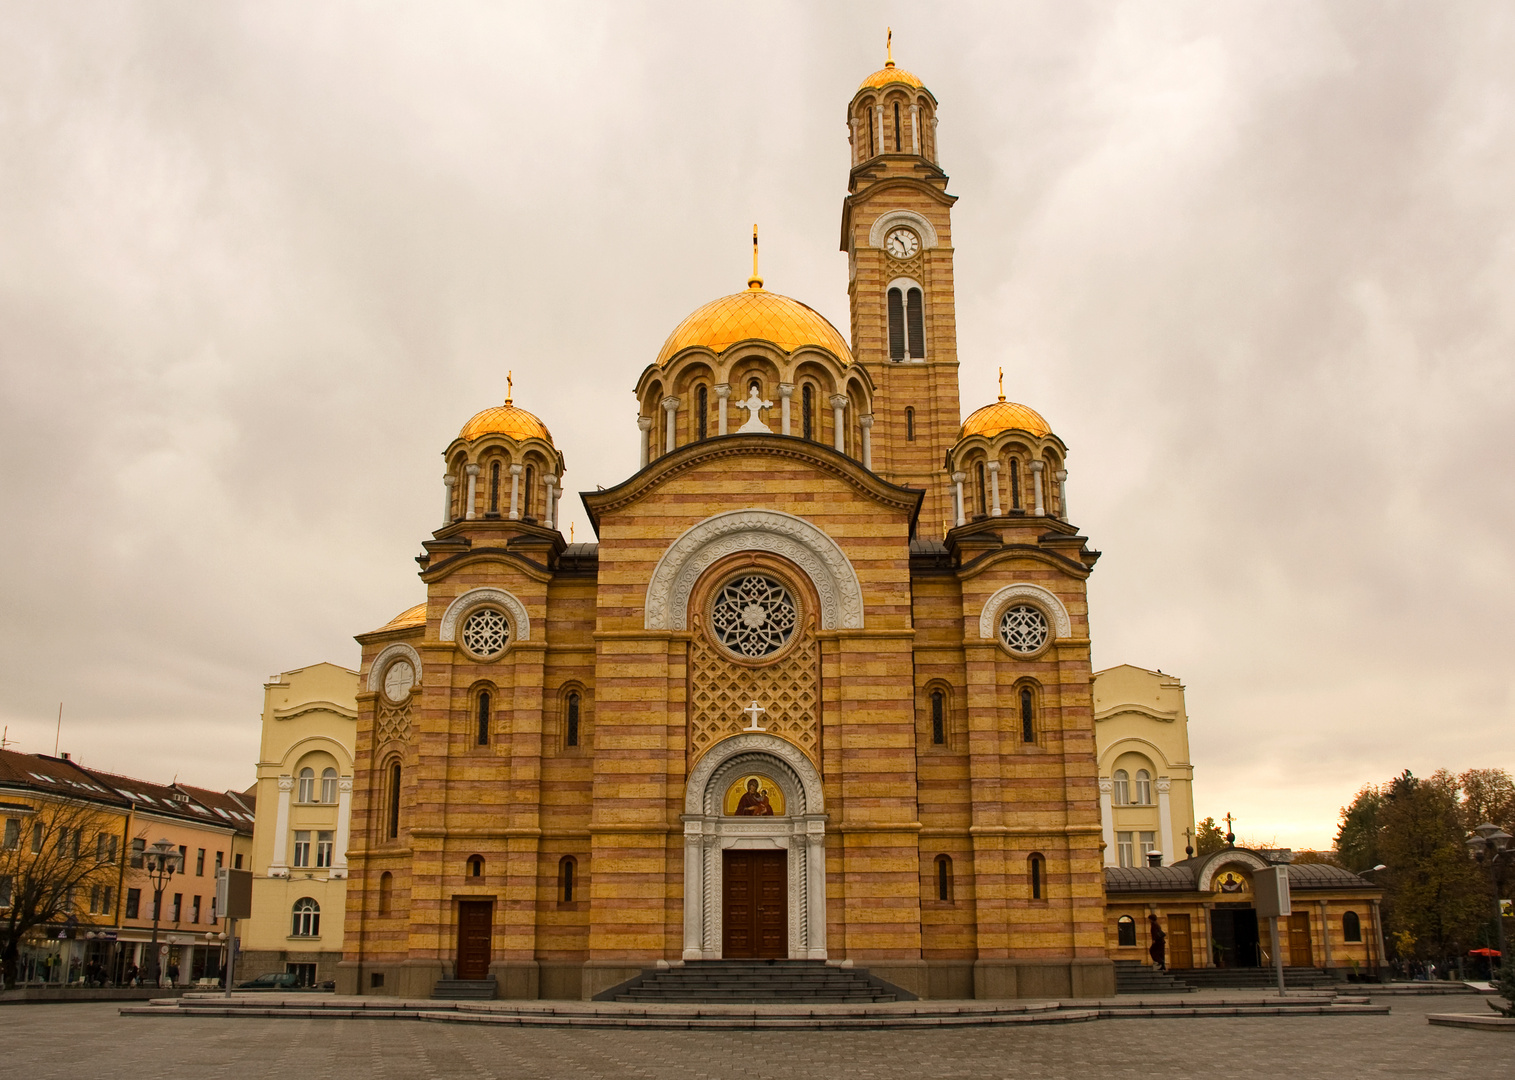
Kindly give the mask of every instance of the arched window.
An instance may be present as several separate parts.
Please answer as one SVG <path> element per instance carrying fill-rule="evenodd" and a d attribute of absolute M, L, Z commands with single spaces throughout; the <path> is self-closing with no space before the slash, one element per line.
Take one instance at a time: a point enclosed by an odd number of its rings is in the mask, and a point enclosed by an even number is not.
<path fill-rule="evenodd" d="M 321 775 L 321 802 L 330 804 L 338 802 L 338 774 L 334 768 L 325 768 Z"/>
<path fill-rule="evenodd" d="M 1132 947 L 1137 945 L 1136 934 L 1136 924 L 1134 918 L 1128 915 L 1121 915 L 1117 921 L 1117 946 Z"/>
<path fill-rule="evenodd" d="M 388 840 L 398 838 L 400 811 L 401 777 L 401 764 L 397 761 L 390 764 L 388 780 L 385 835 Z"/>
<path fill-rule="evenodd" d="M 476 745 L 485 746 L 489 744 L 490 735 L 492 698 L 488 691 L 481 691 L 478 696 L 476 714 Z"/>
<path fill-rule="evenodd" d="M 496 461 L 490 465 L 490 484 L 488 506 L 488 513 L 497 516 L 499 512 L 501 469 L 500 462 Z"/>
<path fill-rule="evenodd" d="M 906 425 L 906 437 L 907 441 L 914 441 L 915 437 L 915 410 L 911 407 L 907 407 L 905 411 Z"/>
<path fill-rule="evenodd" d="M 893 106 L 894 136 L 894 151 L 897 153 L 901 152 L 901 115 L 899 103 L 896 101 Z"/>
<path fill-rule="evenodd" d="M 940 854 L 935 859 L 937 897 L 938 901 L 953 902 L 954 880 L 952 860 L 947 854 Z"/>
<path fill-rule="evenodd" d="M 307 896 L 296 901 L 292 909 L 292 937 L 319 937 L 319 906 L 315 900 Z"/>
<path fill-rule="evenodd" d="M 1012 457 L 1010 461 L 1009 476 L 1012 509 L 1018 510 L 1022 508 L 1021 498 L 1020 473 L 1018 459 Z"/>
<path fill-rule="evenodd" d="M 931 692 L 932 741 L 934 745 L 945 745 L 945 694 L 939 690 Z"/>
<path fill-rule="evenodd" d="M 979 514 L 987 517 L 989 504 L 985 462 L 979 461 L 976 467 L 978 485 L 978 494 Z"/>
<path fill-rule="evenodd" d="M 560 860 L 559 877 L 559 893 L 562 903 L 570 903 L 574 902 L 576 886 L 576 859 L 571 856 L 565 856 Z"/>
<path fill-rule="evenodd" d="M 707 439 L 708 425 L 708 391 L 706 385 L 700 384 L 697 390 L 696 397 L 697 401 L 696 408 L 696 439 L 701 440 Z"/>
<path fill-rule="evenodd" d="M 478 855 L 473 855 L 467 861 L 468 876 L 471 878 L 482 878 L 484 871 L 484 860 L 482 856 Z"/>
<path fill-rule="evenodd" d="M 1045 875 L 1045 859 L 1039 854 L 1032 854 L 1028 860 L 1028 874 L 1030 890 L 1030 899 L 1039 900 L 1043 899 Z"/>
<path fill-rule="evenodd" d="M 903 296 L 902 290 L 896 287 L 888 290 L 887 301 L 889 356 L 892 361 L 904 361 L 906 353 L 906 343 Z"/>
<path fill-rule="evenodd" d="M 1113 804 L 1118 806 L 1130 804 L 1130 790 L 1129 775 L 1125 769 L 1114 771 L 1113 778 Z"/>
<path fill-rule="evenodd" d="M 1019 697 L 1020 713 L 1023 742 L 1028 744 L 1035 742 L 1035 700 L 1033 690 L 1029 687 L 1022 687 Z"/>
<path fill-rule="evenodd" d="M 910 288 L 906 298 L 906 324 L 909 343 L 909 356 L 914 359 L 923 359 L 925 355 L 923 320 L 923 295 L 919 288 Z"/>
<path fill-rule="evenodd" d="M 814 415 L 815 411 L 814 400 L 814 387 L 807 382 L 802 388 L 802 431 L 804 439 L 814 441 L 815 437 L 815 430 Z"/>
<path fill-rule="evenodd" d="M 532 513 L 532 500 L 534 484 L 534 467 L 528 464 L 525 469 L 523 478 L 524 482 L 521 494 L 521 508 L 520 513 L 523 518 L 530 517 Z"/>
<path fill-rule="evenodd" d="M 1152 805 L 1151 780 L 1150 773 L 1144 769 L 1137 771 L 1135 779 L 1135 803 L 1142 805 Z"/>
<path fill-rule="evenodd" d="M 310 803 L 315 802 L 315 774 L 312 768 L 307 767 L 300 770 L 298 774 L 297 783 L 296 801 L 302 803 Z"/>
<path fill-rule="evenodd" d="M 565 728 L 565 745 L 569 747 L 577 747 L 580 743 L 580 726 L 581 698 L 577 692 L 571 692 L 567 697 L 565 711 L 566 715 Z"/>
<path fill-rule="evenodd" d="M 1355 911 L 1348 911 L 1343 916 L 1343 937 L 1346 942 L 1362 942 L 1362 933 L 1360 917 Z"/>
<path fill-rule="evenodd" d="M 864 122 L 868 132 L 868 154 L 870 158 L 876 155 L 877 151 L 875 143 L 875 124 L 873 120 L 873 106 L 865 103 L 864 110 Z"/>
<path fill-rule="evenodd" d="M 383 917 L 391 914 L 392 908 L 393 876 L 388 870 L 381 874 L 379 881 L 378 900 L 378 913 Z"/>

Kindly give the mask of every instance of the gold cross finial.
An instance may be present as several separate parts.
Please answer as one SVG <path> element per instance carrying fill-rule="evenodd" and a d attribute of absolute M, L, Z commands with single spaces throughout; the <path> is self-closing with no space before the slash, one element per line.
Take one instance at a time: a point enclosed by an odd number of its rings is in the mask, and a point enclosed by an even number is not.
<path fill-rule="evenodd" d="M 574 543 L 574 524 L 570 521 L 570 543 Z"/>
<path fill-rule="evenodd" d="M 886 68 L 893 68 L 895 65 L 892 56 L 892 27 L 886 29 Z"/>
<path fill-rule="evenodd" d="M 513 401 L 513 372 L 507 371 L 507 396 L 504 403 L 507 407 L 512 405 Z"/>
<path fill-rule="evenodd" d="M 763 285 L 763 281 L 759 274 L 759 259 L 758 226 L 754 223 L 753 228 L 753 266 L 752 275 L 748 283 L 749 289 L 760 290 Z"/>
<path fill-rule="evenodd" d="M 1003 392 L 1003 368 L 999 367 L 999 388 L 998 399 L 1001 403 L 1005 401 L 1005 396 Z"/>

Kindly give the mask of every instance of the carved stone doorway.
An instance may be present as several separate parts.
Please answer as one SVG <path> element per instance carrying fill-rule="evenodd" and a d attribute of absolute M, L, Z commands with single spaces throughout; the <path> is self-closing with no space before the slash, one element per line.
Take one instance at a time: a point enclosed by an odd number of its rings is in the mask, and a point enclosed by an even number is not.
<path fill-rule="evenodd" d="M 729 849 L 723 852 L 723 958 L 786 958 L 788 954 L 787 872 L 788 852 Z"/>

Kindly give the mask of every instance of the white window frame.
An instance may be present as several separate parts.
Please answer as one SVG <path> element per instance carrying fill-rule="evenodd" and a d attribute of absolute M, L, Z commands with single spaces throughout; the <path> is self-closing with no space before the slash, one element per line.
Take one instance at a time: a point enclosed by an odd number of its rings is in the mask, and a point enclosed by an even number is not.
<path fill-rule="evenodd" d="M 315 803 L 315 774 L 313 768 L 307 767 L 300 770 L 297 779 L 296 803 Z"/>
<path fill-rule="evenodd" d="M 1119 865 L 1124 868 L 1131 868 L 1134 864 L 1134 858 L 1133 835 L 1131 831 L 1117 832 L 1117 845 Z"/>
<path fill-rule="evenodd" d="M 1140 805 L 1152 805 L 1152 792 L 1151 773 L 1145 769 L 1141 769 L 1136 771 L 1135 782 L 1135 804 Z"/>
<path fill-rule="evenodd" d="M 293 859 L 291 865 L 297 868 L 309 868 L 311 852 L 311 832 L 307 830 L 298 830 L 294 832 Z"/>
<path fill-rule="evenodd" d="M 316 850 L 316 868 L 328 868 L 332 867 L 334 842 L 333 838 L 334 832 L 327 830 L 317 831 Z"/>
<path fill-rule="evenodd" d="M 1129 773 L 1123 769 L 1116 769 L 1112 776 L 1113 785 L 1112 798 L 1113 804 L 1117 806 L 1130 805 L 1130 782 Z"/>

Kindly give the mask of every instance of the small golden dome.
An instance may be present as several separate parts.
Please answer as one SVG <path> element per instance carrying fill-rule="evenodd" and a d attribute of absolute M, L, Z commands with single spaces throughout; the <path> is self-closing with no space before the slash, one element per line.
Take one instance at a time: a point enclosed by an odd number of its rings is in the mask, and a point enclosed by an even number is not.
<path fill-rule="evenodd" d="M 975 435 L 981 435 L 990 438 L 1007 430 L 1021 430 L 1041 438 L 1052 433 L 1050 427 L 1041 415 L 1029 407 L 1004 400 L 1002 396 L 999 401 L 978 409 L 967 418 L 960 431 L 960 439 Z"/>
<path fill-rule="evenodd" d="M 893 83 L 900 83 L 918 89 L 924 89 L 924 84 L 920 79 L 911 73 L 895 66 L 891 59 L 884 67 L 865 78 L 859 86 L 858 91 L 873 88 L 880 88 Z"/>
<path fill-rule="evenodd" d="M 541 420 L 533 414 L 514 406 L 508 399 L 504 405 L 487 408 L 477 414 L 464 425 L 458 437 L 470 441 L 489 434 L 497 434 L 518 440 L 538 438 L 552 445 L 552 439 L 548 430 Z"/>
<path fill-rule="evenodd" d="M 705 346 L 719 354 L 738 342 L 750 339 L 770 341 L 789 353 L 804 345 L 816 345 L 830 350 L 845 364 L 851 361 L 850 347 L 840 333 L 818 312 L 797 300 L 753 286 L 745 291 L 715 300 L 701 307 L 684 319 L 669 336 L 656 359 L 659 365 L 689 346 Z"/>
<path fill-rule="evenodd" d="M 427 603 L 423 602 L 404 611 L 380 628 L 381 631 L 392 630 L 421 625 L 425 623 Z"/>

